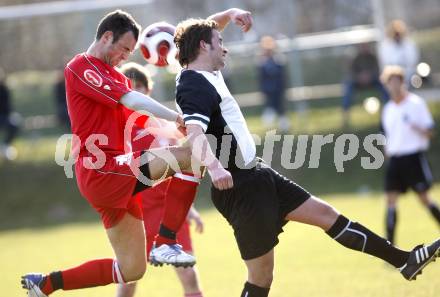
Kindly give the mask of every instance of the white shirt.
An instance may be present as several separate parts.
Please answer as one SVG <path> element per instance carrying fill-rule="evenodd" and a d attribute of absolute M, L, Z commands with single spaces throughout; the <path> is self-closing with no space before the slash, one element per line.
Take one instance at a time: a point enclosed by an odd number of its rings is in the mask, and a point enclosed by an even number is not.
<path fill-rule="evenodd" d="M 416 126 L 423 129 L 434 128 L 434 122 L 432 117 L 424 100 L 418 96 L 412 93 L 408 93 L 408 95 L 398 104 L 391 100 L 385 105 L 382 114 L 382 121 L 385 134 L 387 141 L 385 149 L 388 156 L 397 156 L 406 155 L 427 150 L 429 146 L 429 138 L 417 131 L 411 126 Z"/>
<path fill-rule="evenodd" d="M 247 126 L 246 122 L 238 104 L 230 92 L 224 81 L 221 71 L 216 71 L 213 73 L 205 71 L 196 71 L 203 75 L 215 88 L 221 99 L 220 107 L 222 116 L 236 139 L 246 165 L 250 163 L 256 157 L 256 146 L 253 138 Z"/>
<path fill-rule="evenodd" d="M 393 39 L 386 39 L 380 44 L 379 51 L 379 58 L 382 68 L 388 65 L 398 65 L 402 67 L 405 71 L 408 80 L 415 73 L 417 64 L 419 60 L 419 55 L 418 48 L 412 40 L 405 38 L 400 43 L 396 43 Z"/>

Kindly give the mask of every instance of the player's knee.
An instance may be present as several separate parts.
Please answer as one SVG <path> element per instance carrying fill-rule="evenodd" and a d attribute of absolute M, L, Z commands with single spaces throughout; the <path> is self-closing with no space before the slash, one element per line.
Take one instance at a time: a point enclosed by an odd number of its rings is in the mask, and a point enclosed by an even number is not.
<path fill-rule="evenodd" d="M 263 268 L 256 270 L 258 271 L 249 271 L 248 280 L 251 283 L 261 287 L 267 288 L 271 286 L 273 279 L 273 269 L 271 269 L 267 267 L 261 267 Z"/>
<path fill-rule="evenodd" d="M 123 275 L 125 282 L 130 282 L 140 280 L 144 275 L 146 271 L 146 264 L 144 263 L 137 263 L 135 264 L 130 265 L 123 271 Z"/>
<path fill-rule="evenodd" d="M 178 163 L 180 170 L 184 170 L 189 168 L 191 164 L 191 151 L 189 147 L 176 147 L 172 149 L 172 152 L 176 159 Z"/>
<path fill-rule="evenodd" d="M 126 282 L 130 282 L 137 281 L 143 278 L 144 274 L 145 274 L 146 270 L 139 270 L 135 271 L 130 271 L 127 276 L 124 276 L 125 283 Z"/>

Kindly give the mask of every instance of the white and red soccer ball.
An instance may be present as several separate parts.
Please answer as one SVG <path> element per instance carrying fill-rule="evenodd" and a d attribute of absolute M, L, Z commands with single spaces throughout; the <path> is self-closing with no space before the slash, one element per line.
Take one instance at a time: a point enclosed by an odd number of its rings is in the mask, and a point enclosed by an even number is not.
<path fill-rule="evenodd" d="M 150 25 L 143 31 L 141 35 L 140 46 L 141 53 L 148 63 L 160 67 L 164 67 L 176 63 L 176 59 L 177 49 L 174 43 L 174 38 L 175 26 L 165 22 L 158 22 Z"/>

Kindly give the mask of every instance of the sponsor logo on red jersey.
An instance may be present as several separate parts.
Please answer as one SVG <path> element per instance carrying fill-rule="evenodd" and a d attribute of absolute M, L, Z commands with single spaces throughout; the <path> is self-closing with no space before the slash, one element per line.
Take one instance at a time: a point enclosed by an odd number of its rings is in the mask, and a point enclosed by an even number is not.
<path fill-rule="evenodd" d="M 103 82 L 102 77 L 95 72 L 94 70 L 88 69 L 84 71 L 84 77 L 88 82 L 97 87 L 101 87 L 101 86 Z"/>

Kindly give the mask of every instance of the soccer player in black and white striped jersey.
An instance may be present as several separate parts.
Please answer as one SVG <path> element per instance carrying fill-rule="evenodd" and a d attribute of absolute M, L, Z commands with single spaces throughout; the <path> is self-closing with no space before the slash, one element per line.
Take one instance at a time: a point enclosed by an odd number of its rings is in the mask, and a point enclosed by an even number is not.
<path fill-rule="evenodd" d="M 251 13 L 238 9 L 231 9 L 211 20 L 190 19 L 182 22 L 177 26 L 175 40 L 179 53 L 179 62 L 184 68 L 177 78 L 176 102 L 183 115 L 193 156 L 206 166 L 213 182 L 211 194 L 214 205 L 232 226 L 239 250 L 248 270 L 248 276 L 241 297 L 261 297 L 268 296 L 272 280 L 274 264 L 274 250 L 283 226 L 289 221 L 295 221 L 320 227 L 330 236 L 345 247 L 378 257 L 398 268 L 406 279 L 411 280 L 429 263 L 438 255 L 440 248 L 440 239 L 428 246 L 418 246 L 411 252 L 399 249 L 361 224 L 351 221 L 327 203 L 312 195 L 297 184 L 276 172 L 257 157 L 255 144 L 238 105 L 225 84 L 220 71 L 225 65 L 227 50 L 223 45 L 220 32 L 229 22 L 233 22 L 247 32 L 252 24 Z"/>

